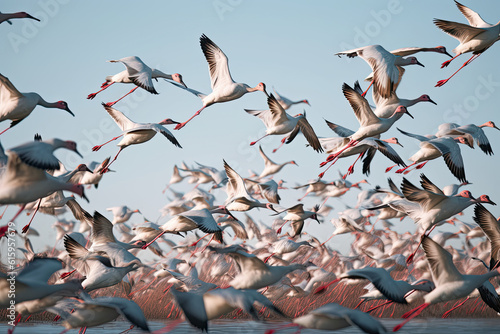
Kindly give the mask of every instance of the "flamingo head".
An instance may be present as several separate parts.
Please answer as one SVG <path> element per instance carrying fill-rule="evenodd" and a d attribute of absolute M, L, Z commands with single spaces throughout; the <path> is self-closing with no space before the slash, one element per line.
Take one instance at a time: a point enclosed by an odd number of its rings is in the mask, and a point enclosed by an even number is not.
<path fill-rule="evenodd" d="M 463 182 L 459 185 L 462 186 L 468 185 L 473 184 L 467 181 L 464 182 Z"/>
<path fill-rule="evenodd" d="M 289 162 L 290 164 L 298 166 L 298 164 L 293 160 Z"/>
<path fill-rule="evenodd" d="M 445 54 L 449 56 L 451 58 L 453 58 L 453 56 L 449 54 L 444 46 L 438 46 L 435 48 L 436 52 Z"/>
<path fill-rule="evenodd" d="M 184 88 L 188 88 L 186 84 L 183 82 L 182 75 L 178 73 L 174 73 L 173 75 L 172 73 L 172 80 L 173 80 L 178 83 L 182 85 Z"/>
<path fill-rule="evenodd" d="M 77 194 L 88 202 L 90 202 L 89 201 L 84 192 L 84 186 L 81 184 L 72 184 L 70 189 L 69 190 Z"/>
<path fill-rule="evenodd" d="M 497 127 L 493 121 L 489 121 L 479 126 L 480 127 L 489 127 L 494 128 L 498 130 L 500 130 L 500 128 Z"/>
<path fill-rule="evenodd" d="M 22 17 L 27 18 L 33 19 L 40 22 L 40 19 L 36 18 L 25 12 L 20 12 L 20 15 L 22 15 Z"/>
<path fill-rule="evenodd" d="M 178 124 L 180 124 L 180 123 L 169 118 L 165 119 L 159 122 L 160 125 Z"/>
<path fill-rule="evenodd" d="M 255 90 L 258 90 L 264 92 L 267 96 L 268 94 L 266 90 L 266 85 L 262 82 L 260 82 L 255 88 Z"/>
<path fill-rule="evenodd" d="M 56 108 L 64 110 L 71 114 L 73 116 L 75 116 L 73 112 L 69 109 L 67 102 L 63 101 L 59 101 L 57 102 L 56 103 Z"/>
<path fill-rule="evenodd" d="M 369 184 L 369 182 L 365 179 L 362 180 L 351 185 L 353 186 L 350 187 L 355 187 L 359 189 L 361 189 L 359 185 L 359 184 L 364 183 Z"/>
<path fill-rule="evenodd" d="M 132 246 L 134 247 L 132 248 L 141 248 L 147 244 L 147 242 L 143 240 L 137 240 L 133 242 L 129 245 Z"/>
<path fill-rule="evenodd" d="M 141 214 L 140 210 L 138 209 L 131 211 L 134 213 L 140 213 Z"/>
<path fill-rule="evenodd" d="M 302 102 L 310 106 L 310 104 L 307 99 L 303 99 L 305 100 L 302 100 Z"/>
<path fill-rule="evenodd" d="M 462 144 L 464 144 L 470 147 L 470 148 L 474 148 L 474 143 L 472 139 L 468 137 L 462 136 L 455 138 L 455 140 Z"/>
<path fill-rule="evenodd" d="M 76 152 L 74 153 L 78 154 L 82 159 L 83 157 L 77 149 L 77 143 L 73 141 L 65 141 L 64 143 L 64 147 L 70 150 Z"/>
<path fill-rule="evenodd" d="M 418 99 L 418 101 L 423 102 L 430 102 L 436 105 L 438 104 L 432 100 L 428 95 L 424 94 L 425 95 L 421 95 Z"/>
<path fill-rule="evenodd" d="M 474 198 L 471 193 L 471 192 L 467 190 L 464 190 L 457 194 L 458 197 L 462 197 L 471 199 L 475 199 Z"/>
<path fill-rule="evenodd" d="M 421 63 L 420 63 L 416 57 L 407 57 L 409 58 L 405 58 L 409 61 L 409 64 L 413 64 L 418 65 L 424 67 L 426 67 Z"/>
<path fill-rule="evenodd" d="M 383 140 L 384 142 L 392 144 L 396 144 L 402 147 L 404 147 L 398 140 L 396 137 L 394 137 L 387 139 Z"/>
<path fill-rule="evenodd" d="M 484 194 L 480 196 L 477 200 L 478 203 L 487 203 L 492 205 L 496 205 L 497 204 L 492 201 L 491 201 L 488 195 L 484 195 Z"/>
<path fill-rule="evenodd" d="M 413 119 L 415 118 L 410 114 L 405 106 L 400 105 L 400 106 L 397 107 L 393 115 L 400 113 L 403 114 L 407 114 Z"/>
<path fill-rule="evenodd" d="M 92 173 L 93 173 L 87 166 L 86 164 L 79 164 L 76 169 L 78 171 L 86 171 Z"/>

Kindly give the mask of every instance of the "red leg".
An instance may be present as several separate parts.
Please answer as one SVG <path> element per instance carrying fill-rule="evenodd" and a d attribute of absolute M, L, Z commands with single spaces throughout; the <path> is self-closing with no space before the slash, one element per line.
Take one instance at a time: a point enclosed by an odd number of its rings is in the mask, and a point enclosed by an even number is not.
<path fill-rule="evenodd" d="M 371 308 L 364 312 L 367 313 L 368 313 L 375 310 L 379 308 L 387 305 L 392 303 L 394 302 L 389 300 L 379 305 L 375 306 Z"/>
<path fill-rule="evenodd" d="M 375 80 L 372 80 L 367 88 L 362 94 L 362 95 L 364 98 L 372 85 L 373 85 L 374 81 Z"/>
<path fill-rule="evenodd" d="M 461 54 L 457 55 L 446 61 L 441 64 L 441 68 L 447 67 L 451 62 L 452 61 L 460 55 Z"/>
<path fill-rule="evenodd" d="M 269 256 L 265 258 L 263 262 L 266 263 L 267 263 L 272 256 L 276 254 L 275 253 L 271 253 L 271 255 L 269 255 Z"/>
<path fill-rule="evenodd" d="M 281 144 L 275 149 L 273 149 L 272 153 L 274 153 L 283 146 L 288 138 L 288 136 L 281 139 Z"/>
<path fill-rule="evenodd" d="M 23 204 L 19 210 L 15 215 L 10 221 L 11 222 L 15 222 L 15 219 L 21 214 L 24 209 L 26 205 L 27 204 Z"/>
<path fill-rule="evenodd" d="M 330 286 L 340 281 L 341 279 L 342 278 L 338 278 L 325 285 L 318 287 L 314 292 L 314 294 L 317 294 L 322 293 Z"/>
<path fill-rule="evenodd" d="M 267 134 L 263 136 L 255 141 L 251 142 L 250 145 L 251 146 L 255 145 L 256 143 L 269 135 L 270 134 Z"/>
<path fill-rule="evenodd" d="M 74 270 L 73 270 L 69 272 L 63 273 L 60 275 L 60 279 L 64 279 L 68 277 L 73 274 L 76 270 L 75 268 Z"/>
<path fill-rule="evenodd" d="M 442 86 L 455 75 L 464 67 L 467 65 L 479 56 L 481 54 L 475 54 L 468 60 L 455 72 L 447 79 L 442 80 L 438 81 L 435 87 L 440 87 Z"/>
<path fill-rule="evenodd" d="M 302 197 L 297 200 L 300 201 L 306 197 L 309 193 L 307 191 L 304 195 L 303 197 L 302 195 Z"/>
<path fill-rule="evenodd" d="M 111 162 L 104 168 L 102 169 L 100 173 L 101 175 L 109 171 L 109 167 L 117 158 L 120 153 L 123 149 L 123 147 L 120 147 L 119 151 L 118 152 Z"/>
<path fill-rule="evenodd" d="M 114 82 L 109 83 L 107 82 L 106 82 L 101 85 L 101 89 L 95 93 L 92 93 L 87 96 L 87 99 L 91 99 L 95 98 L 96 95 L 106 89 L 114 83 Z"/>
<path fill-rule="evenodd" d="M 415 165 L 417 163 L 415 162 L 403 168 L 397 170 L 396 173 L 402 173 L 408 169 L 409 168 Z"/>
<path fill-rule="evenodd" d="M 446 312 L 442 315 L 442 318 L 447 318 L 452 311 L 458 308 L 464 304 L 467 300 L 469 300 L 470 297 L 467 297 L 467 298 L 456 306 L 455 306 Z"/>
<path fill-rule="evenodd" d="M 135 91 L 138 87 L 137 85 L 135 88 L 134 88 L 126 94 L 117 100 L 113 102 L 109 102 L 105 104 L 110 107 L 112 106 L 127 96 Z"/>
<path fill-rule="evenodd" d="M 185 126 L 188 122 L 192 120 L 192 119 L 200 114 L 202 110 L 206 108 L 204 105 L 202 108 L 197 111 L 194 115 L 185 122 L 183 123 L 177 124 L 175 128 L 173 129 L 178 130 L 179 130 Z"/>
<path fill-rule="evenodd" d="M 209 235 L 211 234 L 209 233 L 206 234 L 202 237 L 200 238 L 195 242 L 188 246 L 192 247 L 196 246 L 200 241 Z"/>
<path fill-rule="evenodd" d="M 1 132 L 0 131 L 0 135 L 1 135 L 11 128 L 12 127 L 9 127 Z"/>
<path fill-rule="evenodd" d="M 29 222 L 26 226 L 23 227 L 22 232 L 23 233 L 27 233 L 32 222 L 37 212 L 38 211 L 41 204 L 41 199 L 42 201 L 41 197 L 38 201 L 37 206 L 34 212 L 33 213 L 31 218 Z"/>
<path fill-rule="evenodd" d="M 406 314 L 402 316 L 407 319 L 401 323 L 393 328 L 393 332 L 395 332 L 399 330 L 407 323 L 412 319 L 420 314 L 424 309 L 430 305 L 429 303 L 425 303 L 414 309 L 409 312 L 405 313 Z"/>
<path fill-rule="evenodd" d="M 146 249 L 149 246 L 159 238 L 167 232 L 165 231 L 163 231 L 157 235 L 153 240 L 146 244 L 147 245 L 142 246 L 142 249 Z"/>
<path fill-rule="evenodd" d="M 358 160 L 363 157 L 366 151 L 361 153 L 360 153 L 354 162 L 348 169 L 347 173 L 343 176 L 343 180 L 344 179 L 349 175 L 353 174 L 354 170 L 354 167 Z"/>
<path fill-rule="evenodd" d="M 390 171 L 395 167 L 399 165 L 396 164 L 387 168 L 386 169 L 385 171 L 386 173 Z"/>
<path fill-rule="evenodd" d="M 276 232 L 277 234 L 281 234 L 281 231 L 283 227 L 288 221 L 289 220 L 285 220 L 283 224 L 278 228 Z"/>
<path fill-rule="evenodd" d="M 103 146 L 123 136 L 123 133 L 122 135 L 115 137 L 110 140 L 106 142 L 101 145 L 97 145 L 92 148 L 92 151 L 97 151 Z"/>

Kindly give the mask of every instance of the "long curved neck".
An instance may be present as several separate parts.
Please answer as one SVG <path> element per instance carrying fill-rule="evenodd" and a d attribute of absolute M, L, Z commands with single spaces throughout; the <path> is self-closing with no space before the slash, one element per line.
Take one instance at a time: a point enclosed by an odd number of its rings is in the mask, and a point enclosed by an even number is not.
<path fill-rule="evenodd" d="M 172 75 L 168 74 L 167 74 L 161 71 L 156 69 L 152 69 L 152 77 L 155 78 L 163 78 L 171 80 L 173 80 Z"/>
<path fill-rule="evenodd" d="M 37 97 L 38 97 L 37 105 L 39 105 L 48 108 L 57 108 L 57 102 L 48 102 L 43 99 L 39 94 L 35 93 L 30 93 L 33 94 Z"/>
<path fill-rule="evenodd" d="M 414 98 L 416 99 L 399 99 L 401 105 L 404 105 L 405 107 L 409 107 L 414 105 L 421 101 L 420 100 L 419 98 Z"/>

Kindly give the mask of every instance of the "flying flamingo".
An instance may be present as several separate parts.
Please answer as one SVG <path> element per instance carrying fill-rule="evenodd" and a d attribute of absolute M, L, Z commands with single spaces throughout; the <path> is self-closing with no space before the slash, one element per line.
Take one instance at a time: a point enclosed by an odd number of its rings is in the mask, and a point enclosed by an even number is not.
<path fill-rule="evenodd" d="M 138 88 L 140 87 L 153 94 L 158 94 L 153 85 L 152 79 L 162 78 L 175 81 L 182 85 L 183 87 L 187 88 L 182 79 L 181 75 L 177 73 L 173 74 L 166 74 L 161 71 L 147 66 L 138 56 L 130 56 L 116 60 L 111 60 L 108 62 L 115 63 L 120 62 L 125 65 L 126 70 L 112 76 L 107 76 L 105 81 L 98 92 L 89 94 L 86 99 L 93 99 L 99 93 L 108 88 L 116 82 L 123 83 L 133 83 L 136 87 L 116 101 L 107 103 L 108 106 L 112 106 L 125 97 L 132 93 Z"/>
<path fill-rule="evenodd" d="M 41 21 L 37 18 L 36 18 L 25 12 L 7 13 L 1 13 L 0 11 L 0 24 L 6 21 L 8 23 L 12 26 L 12 22 L 10 22 L 10 19 L 25 18 L 27 18 L 35 20 L 40 22 Z"/>
<path fill-rule="evenodd" d="M 211 40 L 204 34 L 200 37 L 200 43 L 201 47 L 209 66 L 209 71 L 212 91 L 209 95 L 205 95 L 195 90 L 180 86 L 177 84 L 171 83 L 186 90 L 202 99 L 203 106 L 190 118 L 185 122 L 178 124 L 175 128 L 176 131 L 182 128 L 203 110 L 213 104 L 235 100 L 250 92 L 261 91 L 267 95 L 265 84 L 261 82 L 257 86 L 253 88 L 243 83 L 236 83 L 231 76 L 228 65 L 228 58 L 218 46 Z"/>
<path fill-rule="evenodd" d="M 480 15 L 469 8 L 455 1 L 458 8 L 466 18 L 470 25 L 438 19 L 434 19 L 434 24 L 440 29 L 451 36 L 459 40 L 460 44 L 452 51 L 457 55 L 442 64 L 441 68 L 447 67 L 452 60 L 465 53 L 472 52 L 473 54 L 461 67 L 448 78 L 437 82 L 436 87 L 441 87 L 464 67 L 477 58 L 497 41 L 500 39 L 500 21 L 494 25 L 485 22 Z"/>
<path fill-rule="evenodd" d="M 64 110 L 71 114 L 73 117 L 75 116 L 68 107 L 68 105 L 65 101 L 51 102 L 45 101 L 39 94 L 31 92 L 29 93 L 22 93 L 18 91 L 16 87 L 12 84 L 8 78 L 0 74 L 0 122 L 8 119 L 12 121 L 10 127 L 0 132 L 0 135 L 21 122 L 23 120 L 30 115 L 37 105 L 40 105 L 46 108 L 56 108 Z"/>

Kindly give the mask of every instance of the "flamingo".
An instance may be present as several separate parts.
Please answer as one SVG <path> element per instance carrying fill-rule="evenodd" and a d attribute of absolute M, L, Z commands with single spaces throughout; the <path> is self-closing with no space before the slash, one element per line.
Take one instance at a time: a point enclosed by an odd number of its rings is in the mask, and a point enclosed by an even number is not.
<path fill-rule="evenodd" d="M 92 298 L 87 295 L 82 295 L 83 300 L 65 300 L 61 301 L 49 309 L 49 311 L 58 314 L 64 320 L 62 324 L 66 329 L 63 333 L 71 329 L 81 327 L 92 327 L 104 324 L 114 320 L 121 315 L 132 324 L 131 328 L 137 327 L 144 331 L 150 332 L 149 326 L 142 310 L 134 301 L 116 297 L 100 297 Z M 68 312 L 68 310 L 73 310 L 73 312 Z"/>
<path fill-rule="evenodd" d="M 107 62 L 115 63 L 120 62 L 125 65 L 126 70 L 112 76 L 107 76 L 105 83 L 102 84 L 101 88 L 98 92 L 89 94 L 86 99 L 93 99 L 99 93 L 108 88 L 113 84 L 117 82 L 122 83 L 133 83 L 136 87 L 116 101 L 107 103 L 108 106 L 112 106 L 125 97 L 133 92 L 140 87 L 153 94 L 158 94 L 153 85 L 153 79 L 162 78 L 169 80 L 172 80 L 187 88 L 182 79 L 181 75 L 177 73 L 173 74 L 166 74 L 161 71 L 147 66 L 138 56 L 130 56 L 116 60 L 111 60 Z"/>
<path fill-rule="evenodd" d="M 488 155 L 493 155 L 490 143 L 484 132 L 483 128 L 488 127 L 494 128 L 500 130 L 493 121 L 489 121 L 479 125 L 469 124 L 461 126 L 455 123 L 449 123 L 441 124 L 439 128 L 439 133 L 435 135 L 439 137 L 444 136 L 465 136 L 470 135 L 474 140 L 475 138 L 477 144 L 484 153 Z"/>
<path fill-rule="evenodd" d="M 406 320 L 394 327 L 393 331 L 398 331 L 409 321 L 420 314 L 423 310 L 432 304 L 453 300 L 467 296 L 475 289 L 481 286 L 486 281 L 493 277 L 500 275 L 500 267 L 483 275 L 462 275 L 455 266 L 452 260 L 452 255 L 437 243 L 425 235 L 422 240 L 422 244 L 428 261 L 434 283 L 436 287 L 433 291 L 424 296 L 424 303 L 416 308 L 402 315 Z"/>
<path fill-rule="evenodd" d="M 135 212 L 141 214 L 140 210 L 136 209 L 133 210 L 126 206 L 113 206 L 115 207 L 110 207 L 106 208 L 106 211 L 108 211 L 112 212 L 113 216 L 112 225 L 113 223 L 113 225 L 127 222 L 132 216 Z"/>
<path fill-rule="evenodd" d="M 6 21 L 8 23 L 11 25 L 10 19 L 27 18 L 35 20 L 40 22 L 40 19 L 36 18 L 25 12 L 7 13 L 1 13 L 0 11 L 0 24 Z"/>
<path fill-rule="evenodd" d="M 248 313 L 255 320 L 259 320 L 257 309 L 252 305 L 256 302 L 271 310 L 284 318 L 286 316 L 276 307 L 266 297 L 254 290 L 240 290 L 230 287 L 225 289 L 218 289 L 209 291 L 201 295 L 187 292 L 182 292 L 172 289 L 171 291 L 184 314 L 186 319 L 195 327 L 203 331 L 208 331 L 208 320 L 216 319 L 236 309 L 241 309 Z"/>
<path fill-rule="evenodd" d="M 420 150 L 408 159 L 414 163 L 396 171 L 396 173 L 408 173 L 408 167 L 409 168 L 420 163 L 422 163 L 414 168 L 420 169 L 429 161 L 442 156 L 450 172 L 461 182 L 467 182 L 465 174 L 464 163 L 458 143 L 465 144 L 472 148 L 472 143 L 462 136 L 454 138 L 450 137 L 443 137 L 431 139 L 427 137 L 403 131 L 398 128 L 399 131 L 404 134 L 420 141 Z M 385 170 L 386 172 L 390 171 L 393 166 Z"/>
<path fill-rule="evenodd" d="M 229 285 L 236 289 L 259 289 L 273 284 L 281 280 L 282 277 L 296 270 L 304 270 L 305 266 L 297 263 L 286 266 L 270 266 L 266 264 L 261 260 L 252 254 L 248 254 L 241 246 L 233 246 L 235 245 L 224 248 L 214 248 L 210 247 L 210 249 L 220 254 L 228 254 L 237 262 L 240 272 L 229 283 Z"/>
<path fill-rule="evenodd" d="M 180 183 L 186 176 L 181 176 L 178 168 L 177 165 L 174 165 L 173 173 L 170 179 L 168 184 L 164 190 L 161 192 L 163 193 L 173 184 Z"/>
<path fill-rule="evenodd" d="M 290 109 L 289 108 L 293 105 L 303 103 L 304 103 L 310 106 L 310 104 L 307 99 L 300 100 L 296 101 L 293 101 L 279 94 L 273 87 L 273 90 L 277 99 L 277 100 L 284 110 Z"/>
<path fill-rule="evenodd" d="M 434 19 L 434 24 L 440 29 L 451 36 L 457 39 L 460 43 L 453 51 L 456 56 L 441 64 L 441 68 L 447 67 L 452 61 L 460 55 L 465 53 L 472 52 L 473 54 L 461 67 L 448 78 L 437 82 L 436 87 L 441 87 L 463 68 L 478 57 L 496 42 L 500 39 L 500 21 L 494 25 L 485 22 L 480 15 L 469 8 L 454 0 L 458 8 L 466 18 L 470 25 L 438 19 Z"/>
<path fill-rule="evenodd" d="M 300 317 L 293 319 L 293 323 L 301 327 L 315 329 L 328 330 L 332 331 L 355 325 L 361 329 L 364 333 L 378 334 L 387 333 L 386 329 L 379 321 L 368 314 L 360 311 L 347 308 L 335 303 L 329 303 L 318 308 Z"/>
<path fill-rule="evenodd" d="M 94 185 L 95 189 L 97 189 L 100 182 L 103 176 L 101 173 L 102 169 L 103 171 L 109 163 L 111 157 L 107 157 L 102 163 L 95 162 L 95 161 L 91 162 L 88 166 L 89 171 L 78 171 L 70 178 L 69 182 L 73 183 L 77 183 L 87 185 Z"/>
<path fill-rule="evenodd" d="M 169 118 L 163 120 L 158 123 L 136 123 L 132 121 L 121 112 L 105 104 L 102 105 L 108 113 L 113 119 L 123 132 L 120 136 L 115 137 L 101 145 L 93 146 L 92 151 L 98 151 L 102 146 L 123 136 L 123 139 L 116 145 L 120 147 L 118 152 L 113 159 L 100 173 L 103 174 L 109 170 L 109 166 L 115 161 L 123 149 L 129 146 L 143 143 L 148 141 L 156 135 L 156 133 L 160 133 L 168 139 L 171 143 L 180 148 L 182 148 L 177 140 L 170 131 L 166 129 L 163 125 L 172 124 L 178 124 Z"/>
<path fill-rule="evenodd" d="M 12 121 L 8 128 L 0 132 L 0 135 L 18 124 L 24 119 L 30 115 L 37 105 L 40 105 L 46 108 L 56 108 L 64 110 L 71 114 L 74 118 L 75 114 L 68 108 L 68 104 L 64 101 L 53 102 L 53 103 L 45 101 L 39 94 L 31 92 L 29 93 L 20 93 L 8 78 L 0 74 L 0 122 L 8 119 Z"/>
<path fill-rule="evenodd" d="M 419 65 L 425 67 L 414 57 L 405 58 L 398 56 L 392 54 L 379 45 L 372 45 L 337 53 L 334 55 L 340 56 L 345 55 L 349 58 L 359 56 L 369 64 L 373 72 L 373 83 L 379 93 L 382 97 L 389 98 L 392 92 L 396 90 L 405 71 L 402 66 L 413 65 Z"/>
<path fill-rule="evenodd" d="M 202 99 L 203 106 L 194 115 L 185 122 L 176 125 L 175 130 L 178 130 L 182 128 L 203 110 L 213 104 L 235 100 L 250 92 L 261 91 L 267 95 L 265 84 L 261 82 L 257 86 L 253 88 L 243 83 L 236 83 L 231 76 L 228 65 L 228 58 L 218 46 L 211 40 L 204 34 L 200 37 L 200 45 L 207 61 L 209 66 L 209 71 L 212 91 L 209 95 L 205 95 L 195 90 L 180 86 L 174 83 L 173 84 L 188 91 Z"/>
<path fill-rule="evenodd" d="M 282 228 L 287 222 L 291 222 L 292 229 L 292 233 L 289 237 L 294 237 L 301 234 L 303 227 L 305 219 L 313 219 L 320 223 L 317 213 L 319 206 L 315 206 L 312 211 L 308 211 L 303 208 L 304 204 L 297 204 L 293 206 L 283 210 L 272 215 L 278 215 L 284 212 L 288 212 L 283 218 L 284 222 L 275 233 L 280 234 Z"/>
<path fill-rule="evenodd" d="M 262 148 L 259 144 L 259 152 L 263 160 L 264 160 L 265 166 L 264 170 L 261 173 L 258 178 L 260 179 L 277 173 L 285 166 L 288 164 L 299 166 L 296 162 L 292 160 L 281 164 L 278 164 L 269 159 L 262 149 Z"/>
<path fill-rule="evenodd" d="M 272 93 L 267 100 L 269 110 L 260 111 L 245 109 L 246 112 L 261 119 L 266 127 L 266 135 L 250 143 L 251 146 L 255 145 L 257 142 L 270 135 L 279 135 L 291 133 L 287 137 L 283 138 L 282 143 L 286 142 L 287 144 L 291 142 L 299 132 L 303 133 L 310 146 L 317 152 L 323 152 L 321 145 L 313 129 L 307 120 L 305 114 L 298 114 L 293 117 L 286 113 Z"/>
<path fill-rule="evenodd" d="M 161 226 L 160 227 L 161 232 L 151 241 L 142 247 L 142 249 L 146 249 L 151 244 L 164 234 L 167 233 L 180 234 L 180 232 L 187 232 L 198 228 L 199 229 L 206 233 L 213 234 L 211 240 L 214 239 L 222 244 L 222 231 L 214 219 L 210 211 L 206 209 L 202 209 L 200 210 L 191 210 L 178 214 Z"/>
<path fill-rule="evenodd" d="M 338 159 L 341 153 L 349 148 L 357 145 L 362 140 L 369 137 L 374 137 L 383 133 L 390 129 L 394 123 L 405 113 L 412 117 L 405 106 L 400 106 L 396 109 L 392 116 L 388 118 L 378 118 L 373 112 L 366 99 L 360 94 L 344 82 L 342 89 L 345 96 L 352 108 L 360 124 L 359 129 L 348 137 L 349 141 L 343 147 L 343 148 L 328 156 L 326 161 L 327 163 L 333 160 L 332 164 L 326 169 L 328 170 Z M 326 171 L 326 170 L 319 175 L 322 177 Z"/>

